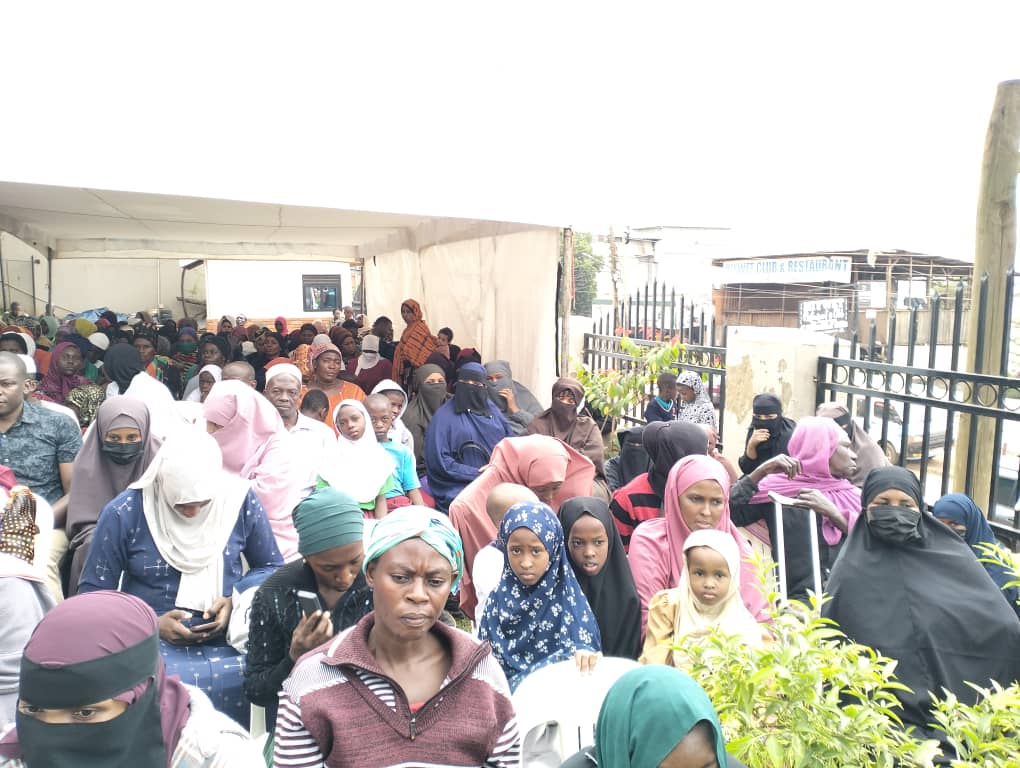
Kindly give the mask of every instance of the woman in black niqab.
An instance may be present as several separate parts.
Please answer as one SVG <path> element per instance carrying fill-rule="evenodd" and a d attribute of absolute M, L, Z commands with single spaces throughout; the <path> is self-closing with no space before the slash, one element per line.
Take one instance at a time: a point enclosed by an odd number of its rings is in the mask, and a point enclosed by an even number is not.
<path fill-rule="evenodd" d="M 778 397 L 770 393 L 762 393 L 755 396 L 752 402 L 752 419 L 745 438 L 745 450 L 738 460 L 740 470 L 745 474 L 749 474 L 760 465 L 772 457 L 787 453 L 788 442 L 796 426 L 795 421 L 782 415 L 782 404 Z M 761 429 L 767 430 L 770 436 L 763 442 L 757 444 L 754 449 L 756 457 L 752 459 L 747 453 L 747 445 L 756 431 Z"/>
<path fill-rule="evenodd" d="M 943 733 L 932 728 L 930 691 L 941 697 L 943 687 L 970 705 L 978 696 L 968 682 L 986 688 L 993 679 L 1006 686 L 1020 678 L 1020 621 L 999 594 L 996 586 L 960 536 L 926 512 L 919 480 L 905 468 L 894 466 L 875 469 L 868 476 L 862 490 L 862 520 L 853 528 L 832 571 L 827 587 L 832 599 L 823 607 L 823 615 L 836 621 L 851 640 L 874 648 L 897 661 L 896 677 L 912 691 L 896 691 L 904 710 L 898 713 L 906 726 L 916 726 L 918 736 L 943 740 L 943 749 L 952 754 Z"/>

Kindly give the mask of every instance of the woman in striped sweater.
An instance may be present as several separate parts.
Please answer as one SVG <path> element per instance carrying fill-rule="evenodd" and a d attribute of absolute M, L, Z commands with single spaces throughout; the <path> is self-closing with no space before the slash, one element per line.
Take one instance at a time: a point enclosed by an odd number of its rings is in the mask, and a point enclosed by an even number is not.
<path fill-rule="evenodd" d="M 520 766 L 520 739 L 507 681 L 488 645 L 437 621 L 451 591 L 456 590 L 463 570 L 463 546 L 446 517 L 413 505 L 394 511 L 374 526 L 366 546 L 364 572 L 374 594 L 374 611 L 335 639 L 302 657 L 284 684 L 276 727 L 274 763 L 278 768 L 345 767 L 372 768 L 407 765 L 434 767 L 486 766 L 512 768 Z"/>

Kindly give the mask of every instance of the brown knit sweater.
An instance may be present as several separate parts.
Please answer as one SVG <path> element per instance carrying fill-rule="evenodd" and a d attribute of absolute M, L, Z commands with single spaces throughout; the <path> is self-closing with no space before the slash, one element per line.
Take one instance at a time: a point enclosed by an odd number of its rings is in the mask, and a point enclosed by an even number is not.
<path fill-rule="evenodd" d="M 284 685 L 276 727 L 274 764 L 280 768 L 368 768 L 392 766 L 453 767 L 476 766 L 514 767 L 520 766 L 520 742 L 508 684 L 487 643 L 480 643 L 465 632 L 437 623 L 432 629 L 452 651 L 452 665 L 440 691 L 413 714 L 402 690 L 384 674 L 368 648 L 368 637 L 375 620 L 372 613 L 329 643 L 301 658 Z"/>

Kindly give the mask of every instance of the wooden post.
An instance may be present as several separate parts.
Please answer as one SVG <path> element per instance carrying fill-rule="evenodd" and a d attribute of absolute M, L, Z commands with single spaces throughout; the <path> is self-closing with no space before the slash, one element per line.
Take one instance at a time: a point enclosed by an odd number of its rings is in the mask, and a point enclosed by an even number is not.
<path fill-rule="evenodd" d="M 572 310 L 573 285 L 574 277 L 574 256 L 573 233 L 572 228 L 565 228 L 563 232 L 563 278 L 561 282 L 560 301 L 560 357 L 558 368 L 561 377 L 570 375 L 569 355 L 570 351 L 570 318 Z"/>
<path fill-rule="evenodd" d="M 972 284 L 972 305 L 968 326 L 965 370 L 978 373 L 998 374 L 1004 337 L 1006 297 L 1003 289 L 1006 272 L 1014 265 L 1016 256 L 1016 181 L 1020 159 L 1020 80 L 999 83 L 986 137 L 977 214 L 976 242 Z M 998 446 L 994 446 L 994 425 L 988 418 L 978 418 L 977 440 L 968 446 L 962 438 L 955 447 L 952 470 L 952 487 L 959 490 L 964 484 L 969 451 L 976 451 L 972 484 L 978 505 L 991 515 L 984 492 L 990 487 L 992 473 L 998 471 Z M 977 308 L 973 303 L 980 277 L 983 273 L 989 274 L 990 282 L 984 322 L 979 328 Z M 971 416 L 961 414 L 958 434 L 961 438 L 969 433 Z M 981 359 L 977 359 L 977 341 L 979 334 L 983 340 Z"/>

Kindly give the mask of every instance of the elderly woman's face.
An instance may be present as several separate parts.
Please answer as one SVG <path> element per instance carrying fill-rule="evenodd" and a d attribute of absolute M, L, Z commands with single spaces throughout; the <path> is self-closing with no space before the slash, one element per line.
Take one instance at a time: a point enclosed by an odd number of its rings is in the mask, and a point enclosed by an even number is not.
<path fill-rule="evenodd" d="M 367 583 L 373 589 L 376 627 L 392 639 L 411 640 L 427 635 L 443 610 L 453 584 L 453 572 L 449 561 L 423 540 L 414 537 L 398 544 L 370 563 L 366 572 Z"/>
<path fill-rule="evenodd" d="M 836 478 L 848 478 L 852 477 L 857 468 L 857 458 L 856 454 L 851 447 L 850 439 L 845 433 L 841 433 L 839 442 L 836 449 L 830 458 L 829 467 L 831 475 Z"/>
<path fill-rule="evenodd" d="M 83 359 L 80 350 L 75 346 L 64 348 L 57 360 L 57 367 L 61 374 L 67 376 L 71 376 L 76 374 L 80 371 L 83 364 Z"/>
<path fill-rule="evenodd" d="M 702 480 L 691 485 L 679 494 L 679 505 L 681 515 L 688 528 L 692 531 L 717 528 L 719 522 L 726 505 L 724 493 L 719 483 L 714 480 Z"/>

